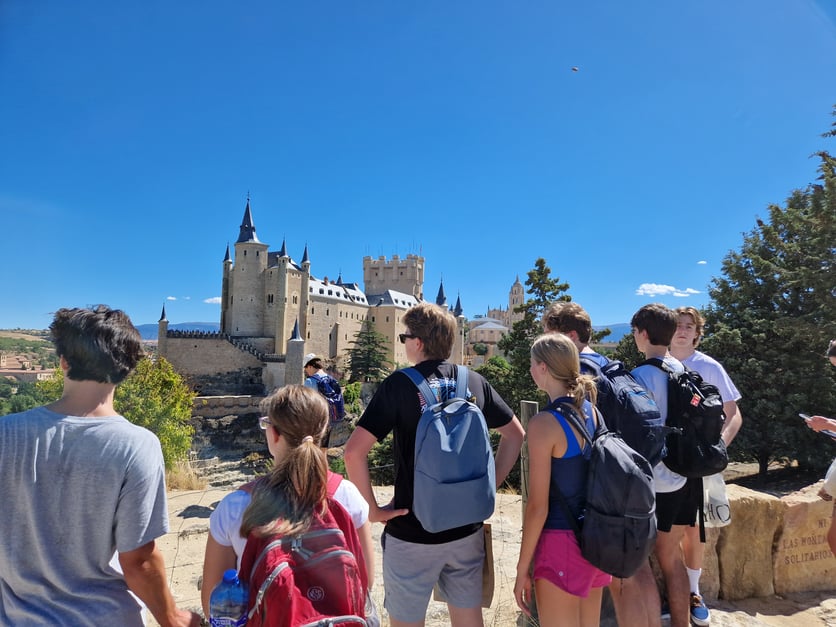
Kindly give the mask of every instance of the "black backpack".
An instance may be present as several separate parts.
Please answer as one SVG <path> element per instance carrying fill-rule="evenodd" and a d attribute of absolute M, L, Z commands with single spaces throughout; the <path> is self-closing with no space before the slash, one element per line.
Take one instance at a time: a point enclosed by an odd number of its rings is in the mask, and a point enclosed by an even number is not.
<path fill-rule="evenodd" d="M 704 381 L 699 373 L 687 368 L 678 375 L 661 359 L 652 358 L 640 365 L 650 364 L 666 372 L 669 378 L 667 424 L 676 430 L 667 437 L 667 455 L 664 459 L 665 465 L 673 471 L 685 477 L 697 478 L 719 473 L 727 467 L 728 459 L 725 443 L 720 437 L 725 420 L 722 398 L 717 387 Z"/>
<path fill-rule="evenodd" d="M 621 361 L 612 360 L 602 367 L 593 359 L 580 354 L 581 371 L 595 376 L 598 394 L 596 405 L 603 415 L 608 429 L 621 435 L 625 442 L 648 461 L 652 467 L 664 458 L 666 451 L 666 438 L 672 429 L 666 427 L 658 407 L 642 385 L 632 376 Z"/>
<path fill-rule="evenodd" d="M 647 559 L 654 545 L 657 532 L 655 510 L 655 497 L 652 468 L 647 460 L 630 447 L 618 434 L 609 431 L 600 419 L 594 437 L 589 434 L 585 422 L 574 407 L 561 402 L 556 408 L 591 446 L 586 484 L 586 505 L 580 521 L 574 518 L 564 496 L 558 491 L 559 500 L 577 538 L 583 557 L 597 568 L 616 577 L 625 578 L 634 574 Z"/>

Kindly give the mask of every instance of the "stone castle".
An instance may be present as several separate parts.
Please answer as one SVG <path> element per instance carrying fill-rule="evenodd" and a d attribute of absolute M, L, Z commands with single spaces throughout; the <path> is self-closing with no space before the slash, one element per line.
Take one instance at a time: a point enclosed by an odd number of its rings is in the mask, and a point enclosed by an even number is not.
<path fill-rule="evenodd" d="M 407 365 L 406 353 L 396 337 L 403 329 L 400 318 L 408 308 L 424 299 L 424 257 L 417 255 L 363 258 L 363 289 L 356 282 L 344 282 L 340 273 L 334 282 L 326 276 L 316 278 L 306 244 L 300 263 L 289 256 L 285 240 L 279 251 L 273 251 L 257 237 L 248 198 L 232 258 L 228 245 L 222 264 L 222 292 L 220 332 L 169 331 L 164 306 L 158 325 L 158 350 L 190 383 L 200 396 L 260 395 L 273 388 L 290 383 L 302 383 L 302 357 L 309 352 L 320 355 L 338 372 L 344 369 L 346 354 L 366 321 L 387 340 L 388 358 L 393 366 Z M 523 300 L 523 289 L 518 278 L 511 289 L 508 309 L 493 309 L 469 325 L 462 314 L 460 297 L 451 309 L 460 324 L 451 359 L 454 363 L 476 365 L 494 353 L 496 342 L 519 316 L 512 309 Z M 490 348 L 486 356 L 474 356 L 470 349 L 475 343 L 484 343 Z M 434 302 L 448 306 L 442 282 Z"/>

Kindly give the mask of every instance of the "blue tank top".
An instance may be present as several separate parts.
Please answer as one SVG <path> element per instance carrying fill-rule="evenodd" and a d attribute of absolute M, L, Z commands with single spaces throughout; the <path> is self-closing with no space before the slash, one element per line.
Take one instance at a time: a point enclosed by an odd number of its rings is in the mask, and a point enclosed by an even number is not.
<path fill-rule="evenodd" d="M 584 448 L 581 450 L 574 432 L 564 416 L 554 408 L 557 403 L 573 404 L 574 400 L 568 397 L 560 397 L 551 403 L 545 409 L 551 412 L 564 431 L 567 441 L 567 450 L 563 457 L 551 459 L 551 476 L 549 492 L 549 511 L 543 528 L 548 529 L 568 530 L 572 528 L 558 497 L 558 490 L 562 493 L 573 515 L 577 519 L 581 516 L 586 502 L 586 483 L 590 446 L 584 440 Z M 595 429 L 592 404 L 585 400 L 583 408 L 586 419 L 586 426 L 590 433 L 594 435 Z"/>

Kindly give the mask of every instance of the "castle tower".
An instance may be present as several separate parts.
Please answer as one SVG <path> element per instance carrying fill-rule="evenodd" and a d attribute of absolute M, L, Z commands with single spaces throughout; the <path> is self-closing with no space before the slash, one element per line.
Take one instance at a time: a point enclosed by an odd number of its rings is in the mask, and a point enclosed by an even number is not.
<path fill-rule="evenodd" d="M 227 332 L 234 336 L 264 336 L 264 272 L 267 268 L 268 254 L 267 256 L 268 245 L 260 242 L 257 238 L 250 207 L 250 200 L 248 196 L 246 206 L 239 232 L 239 236 L 235 244 L 235 261 L 230 274 L 230 282 L 231 302 L 227 318 L 229 322 Z"/>
<path fill-rule="evenodd" d="M 364 290 L 367 295 L 380 294 L 390 289 L 414 296 L 423 301 L 424 260 L 421 256 L 409 254 L 404 260 L 394 254 L 389 262 L 384 255 L 377 259 L 373 259 L 369 256 L 364 257 L 363 261 L 364 283 Z"/>
<path fill-rule="evenodd" d="M 455 305 L 453 309 L 453 313 L 457 318 L 462 316 L 463 314 L 463 309 L 461 303 L 460 297 L 460 293 L 458 294 L 457 295 L 457 300 Z"/>
<path fill-rule="evenodd" d="M 300 298 L 301 302 L 299 323 L 301 328 L 302 339 L 308 340 L 308 316 L 311 304 L 310 295 L 310 272 L 311 264 L 308 253 L 308 248 L 306 242 L 301 263 L 302 271 L 302 285 Z"/>
<path fill-rule="evenodd" d="M 509 305 L 508 310 L 510 322 L 509 327 L 511 326 L 516 322 L 522 319 L 523 314 L 515 311 L 516 307 L 524 303 L 524 289 L 521 283 L 518 274 L 517 277 L 509 293 Z"/>
<path fill-rule="evenodd" d="M 165 357 L 167 353 L 167 341 L 168 321 L 166 317 L 165 304 L 163 304 L 162 309 L 161 316 L 158 322 L 158 343 L 157 348 L 159 356 Z"/>
<path fill-rule="evenodd" d="M 231 304 L 230 285 L 230 278 L 232 271 L 232 261 L 230 255 L 229 243 L 227 245 L 225 255 L 223 262 L 222 279 L 221 313 L 220 328 L 221 332 L 225 333 L 229 333 L 228 322 L 228 315 Z"/>
<path fill-rule="evenodd" d="M 288 314 L 290 293 L 288 279 L 288 275 L 290 258 L 287 253 L 286 244 L 286 239 L 283 238 L 282 245 L 278 255 L 277 263 L 276 302 L 276 308 L 277 312 L 274 332 L 275 342 L 275 349 L 277 353 L 288 339 L 286 328 L 286 323 Z"/>
<path fill-rule="evenodd" d="M 291 337 L 288 341 L 286 347 L 286 357 L 284 385 L 304 383 L 303 361 L 305 352 L 305 341 L 300 335 L 299 326 L 299 321 L 297 320 L 293 329 Z"/>

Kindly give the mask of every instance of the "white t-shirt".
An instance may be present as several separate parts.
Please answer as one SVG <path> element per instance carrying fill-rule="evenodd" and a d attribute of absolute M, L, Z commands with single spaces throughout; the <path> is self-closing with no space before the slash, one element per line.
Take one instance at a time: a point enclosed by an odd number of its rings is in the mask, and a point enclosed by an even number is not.
<path fill-rule="evenodd" d="M 648 392 L 658 405 L 661 415 L 666 422 L 667 419 L 669 375 L 661 369 L 649 364 L 636 367 L 631 373 Z M 653 468 L 655 492 L 660 493 L 673 492 L 682 488 L 686 483 L 687 479 L 671 470 L 661 460 Z M 676 373 L 685 372 L 681 362 L 671 356 L 666 356 L 663 361 Z"/>
<path fill-rule="evenodd" d="M 237 490 L 224 497 L 210 516 L 210 533 L 215 541 L 224 546 L 232 546 L 237 558 L 237 566 L 240 571 L 241 560 L 246 542 L 246 538 L 241 536 L 240 527 L 244 512 L 251 499 L 251 495 L 241 490 Z M 343 479 L 338 486 L 333 498 L 345 508 L 357 529 L 368 521 L 369 505 L 362 496 L 356 486 L 347 479 Z"/>
<path fill-rule="evenodd" d="M 735 401 L 740 400 L 741 395 L 731 379 L 721 364 L 711 357 L 699 351 L 696 351 L 681 362 L 681 363 L 700 374 L 705 381 L 717 387 L 724 402 Z"/>

